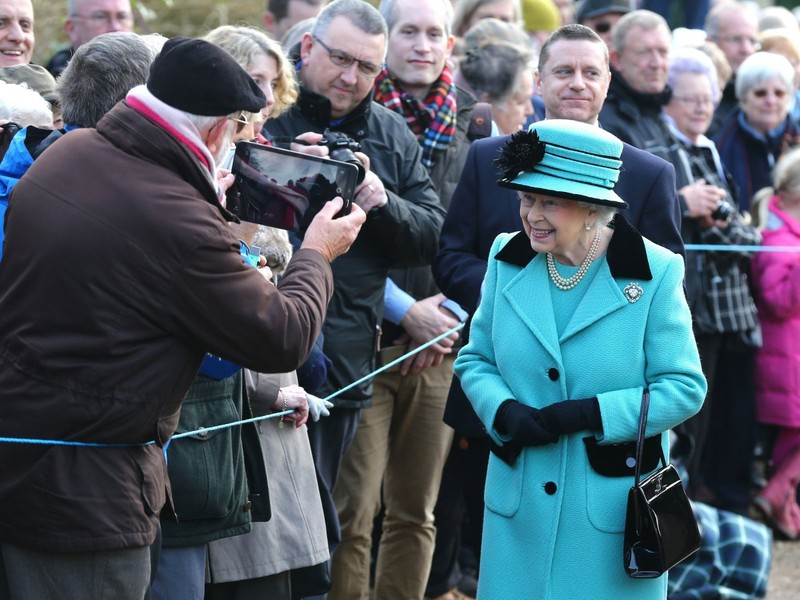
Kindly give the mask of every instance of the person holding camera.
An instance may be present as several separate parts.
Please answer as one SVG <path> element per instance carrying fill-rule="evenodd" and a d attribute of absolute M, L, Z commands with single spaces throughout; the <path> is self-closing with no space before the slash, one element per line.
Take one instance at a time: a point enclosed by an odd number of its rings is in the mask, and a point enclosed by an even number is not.
<path fill-rule="evenodd" d="M 290 143 L 305 133 L 305 142 L 321 142 L 327 129 L 327 145 L 308 146 L 319 155 L 328 155 L 332 141 L 333 150 L 356 149 L 345 137 L 360 145 L 362 152 L 354 152 L 364 165 L 365 173 L 355 192 L 354 202 L 367 213 L 366 224 L 348 253 L 332 265 L 335 289 L 324 323 L 324 353 L 333 361 L 327 379 L 316 394 L 327 397 L 374 371 L 381 335 L 385 281 L 391 267 L 429 265 L 437 248 L 444 212 L 422 160 L 422 149 L 402 116 L 373 101 L 373 87 L 385 59 L 388 35 L 387 25 L 377 9 L 362 0 L 336 0 L 322 9 L 313 27 L 289 53 L 296 63 L 300 89 L 299 99 L 291 109 L 266 123 L 265 129 L 276 145 Z M 332 493 L 344 454 L 356 432 L 362 408 L 372 404 L 372 380 L 365 380 L 335 398 L 330 417 L 309 425 L 309 436 L 318 473 L 328 529 L 328 542 L 332 551 L 340 541 L 340 528 Z"/>
<path fill-rule="evenodd" d="M 686 285 L 695 333 L 709 390 L 707 400 L 699 413 L 681 425 L 678 432 L 686 435 L 688 453 L 682 457 L 688 473 L 690 496 L 740 513 L 748 504 L 745 498 L 740 498 L 733 492 L 724 492 L 725 497 L 714 498 L 706 487 L 701 465 L 713 414 L 715 436 L 711 441 L 710 459 L 723 451 L 747 481 L 755 444 L 753 421 L 752 369 L 743 368 L 739 375 L 725 370 L 754 354 L 735 351 L 758 330 L 758 318 L 748 279 L 749 264 L 752 252 L 695 252 L 686 255 Z M 712 120 L 715 106 L 721 95 L 714 66 L 710 58 L 698 49 L 684 48 L 673 53 L 669 69 L 669 84 L 673 91 L 670 102 L 665 106 L 664 116 L 676 141 L 676 176 L 683 216 L 682 235 L 686 244 L 731 245 L 758 245 L 762 237 L 754 227 L 747 225 L 736 207 L 736 188 L 713 143 L 704 135 Z M 727 407 L 716 406 L 713 400 L 718 385 L 721 389 L 740 388 L 740 394 L 728 395 Z M 728 413 L 735 415 L 729 425 L 736 432 L 735 443 L 725 443 L 728 436 L 718 429 Z M 719 467 L 727 471 L 733 467 Z"/>
<path fill-rule="evenodd" d="M 0 436 L 20 441 L 0 444 L 4 476 L 0 482 L 0 596 L 11 600 L 69 598 L 142 600 L 151 577 L 150 548 L 157 536 L 159 513 L 170 495 L 164 449 L 178 425 L 181 404 L 207 352 L 259 372 L 288 371 L 304 361 L 318 335 L 334 287 L 330 263 L 349 249 L 366 217 L 360 207 L 335 220 L 341 198 L 326 204 L 312 223 L 277 287 L 244 260 L 229 221 L 236 218 L 220 204 L 221 189 L 232 180 L 219 180 L 216 165 L 226 156 L 243 111 L 260 112 L 266 104 L 265 94 L 228 53 L 206 41 L 178 37 L 167 41 L 150 68 L 147 84 L 135 87 L 93 127 L 70 131 L 36 160 L 14 189 L 6 217 L 6 254 L 0 265 L 0 390 Z"/>

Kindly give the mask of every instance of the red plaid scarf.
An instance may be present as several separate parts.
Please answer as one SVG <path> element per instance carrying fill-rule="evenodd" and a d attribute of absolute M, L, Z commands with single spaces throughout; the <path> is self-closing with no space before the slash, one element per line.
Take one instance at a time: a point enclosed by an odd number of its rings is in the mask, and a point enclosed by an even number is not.
<path fill-rule="evenodd" d="M 422 147 L 422 163 L 430 170 L 439 156 L 447 147 L 455 134 L 457 111 L 456 91 L 452 73 L 449 67 L 445 66 L 440 78 L 431 86 L 431 90 L 426 99 L 421 101 L 402 90 L 398 83 L 385 68 L 376 78 L 374 100 L 403 116 L 411 130 L 418 138 Z"/>

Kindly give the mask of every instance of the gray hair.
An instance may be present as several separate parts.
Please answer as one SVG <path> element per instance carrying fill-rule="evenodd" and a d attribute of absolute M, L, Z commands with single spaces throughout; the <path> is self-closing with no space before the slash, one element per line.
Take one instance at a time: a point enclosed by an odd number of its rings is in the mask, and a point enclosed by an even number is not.
<path fill-rule="evenodd" d="M 625 49 L 628 35 L 631 30 L 636 28 L 646 31 L 651 31 L 662 27 L 669 35 L 671 31 L 667 22 L 661 15 L 648 10 L 640 9 L 626 14 L 619 19 L 614 27 L 612 34 L 612 47 L 618 54 L 622 54 Z"/>
<path fill-rule="evenodd" d="M 61 103 L 64 124 L 80 127 L 95 127 L 102 116 L 127 95 L 129 90 L 146 82 L 154 55 L 153 50 L 137 34 L 128 32 L 114 32 L 103 34 L 80 46 L 57 81 L 56 91 Z"/>
<path fill-rule="evenodd" d="M 236 113 L 226 116 L 216 116 L 196 115 L 185 111 L 181 111 L 187 119 L 194 125 L 199 132 L 203 132 L 215 126 L 220 121 L 235 116 Z"/>
<path fill-rule="evenodd" d="M 705 19 L 704 28 L 707 34 L 707 38 L 714 40 L 720 35 L 721 26 L 728 15 L 735 13 L 741 13 L 749 18 L 751 17 L 752 13 L 749 9 L 739 2 L 720 2 L 709 11 Z"/>
<path fill-rule="evenodd" d="M 531 67 L 532 53 L 528 50 L 517 45 L 505 42 L 491 41 L 481 46 L 467 49 L 465 57 L 460 62 L 458 73 L 477 96 L 485 95 L 492 101 L 502 101 L 515 92 L 520 72 L 524 69 Z"/>
<path fill-rule="evenodd" d="M 78 15 L 83 3 L 86 0 L 68 0 L 67 7 L 68 14 L 70 17 L 73 16 Z M 132 8 L 129 2 L 129 9 Z"/>
<path fill-rule="evenodd" d="M 53 122 L 53 116 L 50 105 L 40 94 L 24 83 L 13 84 L 0 80 L 0 119 L 5 119 L 22 127 L 33 126 L 41 128 L 52 128 Z"/>
<path fill-rule="evenodd" d="M 769 29 L 785 27 L 792 28 L 798 30 L 798 20 L 790 10 L 782 6 L 769 6 L 759 10 L 758 27 L 759 31 L 763 31 Z"/>
<path fill-rule="evenodd" d="M 282 48 L 287 52 L 289 51 L 302 40 L 304 34 L 311 31 L 316 20 L 316 17 L 309 17 L 298 22 L 291 26 L 284 34 L 280 41 Z"/>
<path fill-rule="evenodd" d="M 379 11 L 386 22 L 389 32 L 394 27 L 396 20 L 396 10 L 398 3 L 402 3 L 402 0 L 381 0 L 379 7 Z M 445 7 L 445 21 L 444 25 L 446 36 L 452 35 L 452 26 L 454 11 L 451 0 L 428 0 L 433 2 L 438 1 Z"/>
<path fill-rule="evenodd" d="M 752 88 L 763 84 L 777 77 L 782 81 L 789 96 L 793 98 L 794 88 L 794 69 L 789 61 L 784 56 L 768 52 L 756 52 L 745 59 L 740 66 L 735 79 L 735 90 L 737 98 L 741 101 Z M 789 111 L 793 105 L 790 99 Z"/>
<path fill-rule="evenodd" d="M 334 0 L 323 9 L 317 17 L 311 32 L 314 36 L 321 37 L 326 34 L 332 22 L 336 17 L 344 16 L 358 29 L 369 35 L 382 35 L 388 39 L 388 27 L 380 12 L 370 4 L 362 0 Z"/>
<path fill-rule="evenodd" d="M 674 89 L 675 83 L 679 76 L 688 73 L 705 75 L 709 81 L 711 87 L 712 99 L 716 105 L 720 98 L 719 80 L 717 71 L 710 57 L 700 50 L 693 48 L 686 47 L 675 50 L 672 55 L 670 61 L 668 79 L 668 85 Z"/>

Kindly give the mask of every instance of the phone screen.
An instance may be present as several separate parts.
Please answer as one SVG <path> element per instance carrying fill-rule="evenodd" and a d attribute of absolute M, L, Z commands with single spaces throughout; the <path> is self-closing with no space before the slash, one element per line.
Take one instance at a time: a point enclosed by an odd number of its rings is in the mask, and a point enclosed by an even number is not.
<path fill-rule="evenodd" d="M 326 202 L 339 195 L 344 199 L 344 205 L 337 217 L 349 213 L 358 174 L 358 168 L 351 164 L 250 142 L 239 142 L 236 147 L 232 169 L 236 177 L 235 183 L 227 192 L 227 208 L 242 220 L 301 233 L 305 231 L 313 218 Z"/>

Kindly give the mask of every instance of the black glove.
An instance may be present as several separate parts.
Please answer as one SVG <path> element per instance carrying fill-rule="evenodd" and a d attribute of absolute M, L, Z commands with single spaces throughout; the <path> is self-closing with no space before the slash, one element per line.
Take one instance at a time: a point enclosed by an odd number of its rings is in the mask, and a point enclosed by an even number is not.
<path fill-rule="evenodd" d="M 546 429 L 559 435 L 574 433 L 579 431 L 588 430 L 597 432 L 602 430 L 602 424 L 599 405 L 596 397 L 586 399 L 561 401 L 545 407 L 539 411 L 539 416 L 543 425 Z"/>
<path fill-rule="evenodd" d="M 523 446 L 539 446 L 554 443 L 558 440 L 558 436 L 546 429 L 542 422 L 539 410 L 514 400 L 506 400 L 500 407 L 495 417 L 494 426 L 496 430 L 502 434 L 511 436 L 512 441 Z"/>

